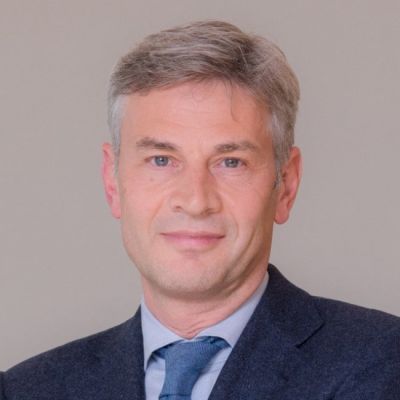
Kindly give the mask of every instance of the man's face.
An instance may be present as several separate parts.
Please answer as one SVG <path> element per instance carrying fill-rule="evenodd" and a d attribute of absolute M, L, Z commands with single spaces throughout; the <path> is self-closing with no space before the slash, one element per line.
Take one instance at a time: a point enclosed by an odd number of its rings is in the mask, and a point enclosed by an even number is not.
<path fill-rule="evenodd" d="M 121 145 L 118 172 L 115 178 L 112 171 L 113 156 L 110 145 L 104 145 L 104 178 L 107 196 L 114 216 L 121 219 L 123 241 L 128 254 L 141 273 L 145 296 L 165 295 L 184 299 L 222 296 L 262 279 L 268 262 L 274 219 L 283 223 L 293 200 L 288 201 L 285 183 L 275 188 L 276 175 L 271 136 L 266 129 L 269 125 L 267 112 L 244 89 L 218 82 L 184 84 L 171 88 L 151 91 L 145 95 L 134 94 L 127 97 L 121 131 Z"/>

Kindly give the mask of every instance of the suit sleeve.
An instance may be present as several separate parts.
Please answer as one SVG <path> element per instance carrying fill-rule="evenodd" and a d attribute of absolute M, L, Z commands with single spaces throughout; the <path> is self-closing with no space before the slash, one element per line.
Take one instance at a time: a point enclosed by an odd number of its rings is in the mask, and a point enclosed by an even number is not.
<path fill-rule="evenodd" d="M 4 378 L 4 372 L 1 372 L 0 370 L 0 400 L 7 400 L 4 393 L 4 384 L 3 386 Z"/>

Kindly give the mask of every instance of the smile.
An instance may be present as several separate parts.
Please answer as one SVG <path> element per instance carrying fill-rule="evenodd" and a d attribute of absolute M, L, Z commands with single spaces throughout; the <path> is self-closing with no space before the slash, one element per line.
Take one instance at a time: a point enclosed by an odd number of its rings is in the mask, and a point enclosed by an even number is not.
<path fill-rule="evenodd" d="M 225 236 L 225 235 L 217 233 L 200 231 L 201 232 L 181 231 L 176 231 L 172 232 L 167 232 L 160 234 L 165 240 L 179 249 L 184 250 L 191 250 L 195 249 L 202 250 L 208 249 L 213 247 L 221 241 Z"/>

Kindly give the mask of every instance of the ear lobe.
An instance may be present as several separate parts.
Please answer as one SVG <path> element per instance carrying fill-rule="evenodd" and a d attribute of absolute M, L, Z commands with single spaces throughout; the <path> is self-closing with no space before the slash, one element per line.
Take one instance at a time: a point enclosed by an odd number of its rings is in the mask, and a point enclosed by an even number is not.
<path fill-rule="evenodd" d="M 110 143 L 104 143 L 103 146 L 103 152 L 102 175 L 103 182 L 106 198 L 111 210 L 113 216 L 118 219 L 121 217 L 120 200 L 119 194 L 118 185 L 115 172 L 115 161 L 114 152 Z"/>
<path fill-rule="evenodd" d="M 283 224 L 289 219 L 290 211 L 294 203 L 300 183 L 302 172 L 302 163 L 301 154 L 299 148 L 293 147 L 291 151 L 289 159 L 282 168 L 281 173 L 281 181 L 277 189 L 278 191 L 278 195 L 275 216 L 275 222 L 278 224 Z"/>

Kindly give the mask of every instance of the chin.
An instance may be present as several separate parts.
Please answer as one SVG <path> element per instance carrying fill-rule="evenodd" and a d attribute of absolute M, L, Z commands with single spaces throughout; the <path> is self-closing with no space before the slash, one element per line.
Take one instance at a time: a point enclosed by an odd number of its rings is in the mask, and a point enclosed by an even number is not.
<path fill-rule="evenodd" d="M 222 286 L 223 278 L 219 276 L 211 275 L 203 270 L 201 274 L 198 266 L 188 266 L 186 265 L 184 269 L 174 270 L 168 269 L 169 273 L 168 274 L 157 272 L 150 274 L 146 273 L 145 278 L 151 291 L 161 293 L 171 298 L 183 298 L 192 299 L 213 296 L 221 290 Z"/>

